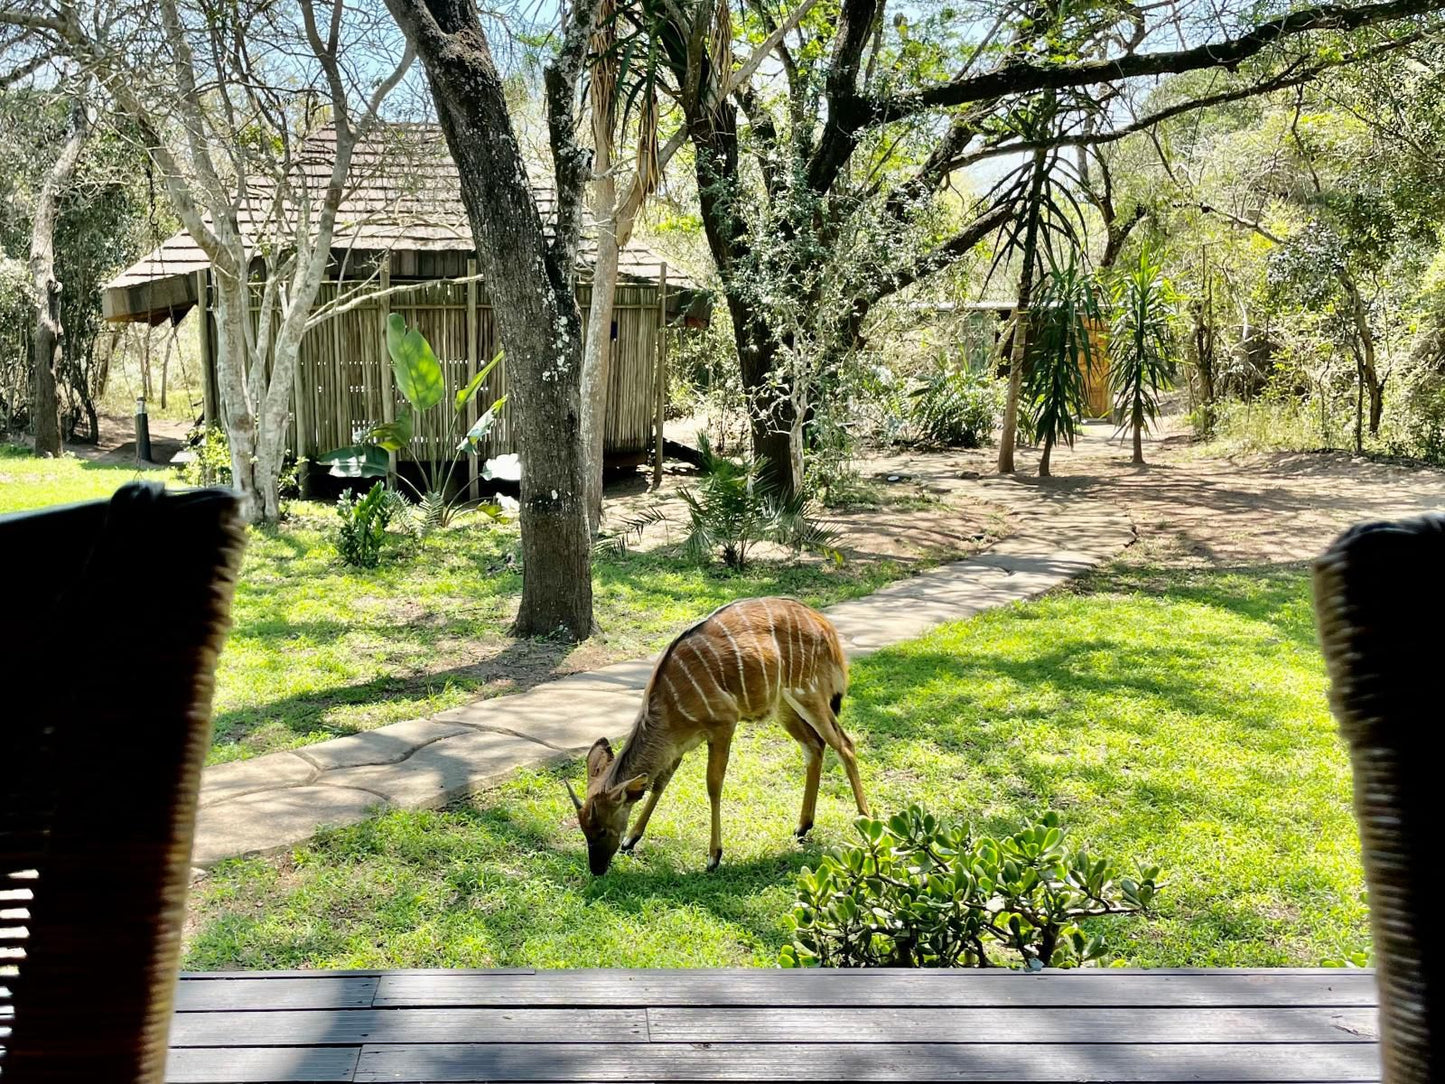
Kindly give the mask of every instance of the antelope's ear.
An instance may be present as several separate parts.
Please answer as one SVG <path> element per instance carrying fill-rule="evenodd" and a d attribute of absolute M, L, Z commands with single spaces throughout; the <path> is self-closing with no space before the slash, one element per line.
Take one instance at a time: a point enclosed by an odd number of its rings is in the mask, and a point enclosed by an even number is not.
<path fill-rule="evenodd" d="M 640 799 L 645 792 L 649 782 L 649 774 L 642 773 L 619 785 L 613 792 L 619 800 L 623 799 L 634 802 Z"/>
<path fill-rule="evenodd" d="M 609 741 L 605 737 L 597 740 L 588 752 L 586 763 L 589 780 L 598 776 L 610 765 L 614 758 L 614 754 Z"/>

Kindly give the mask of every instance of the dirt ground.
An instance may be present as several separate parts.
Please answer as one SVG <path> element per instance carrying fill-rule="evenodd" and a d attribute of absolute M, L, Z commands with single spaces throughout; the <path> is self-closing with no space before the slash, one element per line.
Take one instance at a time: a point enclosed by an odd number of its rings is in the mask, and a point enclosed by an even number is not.
<path fill-rule="evenodd" d="M 848 561 L 898 560 L 907 563 L 950 559 L 970 555 L 1008 534 L 1008 516 L 1003 507 L 941 487 L 909 482 L 889 484 L 880 480 L 858 501 L 842 508 L 821 509 L 818 517 L 838 534 L 837 549 Z M 649 489 L 650 475 L 638 472 L 606 487 L 603 533 L 626 533 L 628 547 L 645 551 L 680 540 L 686 535 L 687 508 L 678 494 L 696 483 L 696 473 L 686 464 L 669 459 L 659 491 Z M 651 509 L 665 512 L 666 521 L 648 524 L 642 531 L 628 531 L 629 524 Z M 780 558 L 791 555 L 777 546 L 758 546 L 757 557 Z M 801 559 L 827 560 L 818 555 Z"/>
<path fill-rule="evenodd" d="M 1358 459 L 1343 453 L 1289 453 L 1209 458 L 1191 439 L 1181 419 L 1166 419 L 1161 433 L 1144 441 L 1145 466 L 1135 466 L 1107 423 L 1090 423 L 1073 448 L 1054 451 L 1052 479 L 1037 479 L 1037 450 L 1019 449 L 1017 484 L 1034 486 L 1042 492 L 1114 503 L 1129 512 L 1141 537 L 1135 558 L 1216 567 L 1298 562 L 1317 556 L 1343 529 L 1362 521 L 1405 517 L 1445 508 L 1445 471 Z M 900 471 L 913 475 L 925 488 L 954 489 L 956 479 L 986 478 L 994 473 L 995 449 L 950 454 L 882 457 L 867 464 L 867 472 Z"/>
<path fill-rule="evenodd" d="M 1282 453 L 1225 457 L 1211 456 L 1193 442 L 1182 417 L 1166 417 L 1158 434 L 1145 438 L 1145 467 L 1136 466 L 1108 423 L 1088 423 L 1073 449 L 1055 450 L 1052 479 L 1037 479 L 1037 449 L 1020 448 L 1016 482 L 1044 493 L 1106 501 L 1125 508 L 1141 534 L 1138 557 L 1187 564 L 1223 566 L 1304 561 L 1318 554 L 1341 530 L 1360 521 L 1410 516 L 1445 508 L 1445 470 L 1377 462 L 1340 453 Z M 988 501 L 984 482 L 994 475 L 995 448 L 981 450 L 876 454 L 862 458 L 857 465 L 878 501 L 855 508 L 828 511 L 824 517 L 840 531 L 840 548 L 848 559 L 940 560 L 975 552 L 1008 532 L 1008 517 L 1001 507 Z M 647 528 L 637 544 L 647 549 L 679 536 L 686 512 L 676 493 L 694 479 L 687 465 L 669 460 L 661 494 L 651 494 L 645 470 L 608 485 L 605 527 L 614 531 L 661 499 L 670 522 Z M 100 445 L 67 448 L 81 457 L 106 462 L 134 462 L 131 419 L 103 417 Z M 153 460 L 166 462 L 184 439 L 185 424 L 152 419 Z M 678 439 L 688 427 L 686 420 L 668 425 L 669 439 Z"/>
<path fill-rule="evenodd" d="M 95 444 L 71 442 L 64 446 L 65 453 L 84 460 L 109 465 L 135 466 L 139 469 L 163 469 L 168 467 L 173 456 L 183 449 L 189 423 L 153 417 L 148 418 L 148 427 L 151 444 L 151 456 L 148 464 L 137 464 L 135 458 L 134 417 L 101 413 L 98 418 L 98 440 Z M 27 433 L 0 433 L 0 437 L 9 442 L 32 446 L 33 440 Z"/>

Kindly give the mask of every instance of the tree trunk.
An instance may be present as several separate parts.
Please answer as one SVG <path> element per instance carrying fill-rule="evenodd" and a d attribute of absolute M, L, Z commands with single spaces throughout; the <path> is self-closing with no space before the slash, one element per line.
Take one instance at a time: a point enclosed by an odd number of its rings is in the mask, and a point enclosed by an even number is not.
<path fill-rule="evenodd" d="M 246 283 L 222 268 L 216 267 L 214 271 L 215 290 L 213 311 L 216 325 L 216 375 L 221 421 L 228 440 L 234 486 L 240 494 L 242 519 L 253 522 L 264 517 L 265 502 L 258 472 L 257 424 L 245 383 L 249 355 L 244 327 L 249 318 L 249 292 Z"/>
<path fill-rule="evenodd" d="M 1133 450 L 1132 463 L 1136 465 L 1144 465 L 1145 461 L 1143 456 L 1142 441 L 1142 434 L 1144 427 L 1144 417 L 1142 408 L 1136 404 L 1131 417 L 1133 442 Z"/>
<path fill-rule="evenodd" d="M 611 339 L 620 246 L 618 232 L 616 186 L 612 170 L 611 132 L 604 133 L 594 117 L 594 184 L 593 215 L 597 231 L 597 246 L 588 316 L 587 337 L 583 353 L 581 373 L 583 446 L 585 457 L 585 498 L 590 534 L 595 537 L 599 531 L 602 502 L 607 390 L 612 349 Z"/>
<path fill-rule="evenodd" d="M 548 634 L 561 629 L 580 640 L 592 631 L 592 591 L 581 402 L 582 324 L 572 284 L 571 250 L 564 244 L 562 258 L 548 245 L 509 114 L 504 89 L 474 8 L 441 0 L 386 0 L 422 59 L 444 134 L 459 171 L 461 191 L 507 358 L 512 418 L 521 469 L 520 514 L 524 568 L 523 594 L 515 628 L 518 635 Z M 559 201 L 570 197 L 563 189 L 559 163 Z"/>
<path fill-rule="evenodd" d="M 78 96 L 72 100 L 65 142 L 38 195 L 33 217 L 29 264 L 34 293 L 35 325 L 32 338 L 34 451 L 37 456 L 60 456 L 62 449 L 60 414 L 57 382 L 62 363 L 61 285 L 55 277 L 54 256 L 54 239 L 60 196 L 72 179 L 85 140 L 87 127 L 84 102 Z"/>
<path fill-rule="evenodd" d="M 739 280 L 748 251 L 746 223 L 736 207 L 738 193 L 742 191 L 736 114 L 733 109 L 702 106 L 688 116 L 689 132 L 693 147 L 700 211 L 711 254 L 720 276 L 729 309 L 749 413 L 752 455 L 767 460 L 766 478 L 789 498 L 803 487 L 802 428 L 794 390 L 787 376 L 776 372 L 780 349 L 776 338 L 745 284 Z"/>
<path fill-rule="evenodd" d="M 1045 178 L 1048 150 L 1040 149 L 1035 152 L 1030 189 L 1025 212 L 1028 216 L 1023 247 L 1012 355 L 1010 362 L 1009 382 L 1000 437 L 998 468 L 1000 475 L 1015 472 L 1014 456 L 1023 371 L 1029 334 L 1030 316 L 1029 312 L 1037 255 L 1040 209 L 1039 203 Z"/>
<path fill-rule="evenodd" d="M 799 389 L 779 386 L 775 371 L 780 347 L 747 300 L 729 298 L 750 422 L 752 458 L 764 461 L 762 476 L 786 499 L 801 491 L 804 484 L 804 469 L 802 431 L 803 415 L 798 402 Z"/>
<path fill-rule="evenodd" d="M 1364 365 L 1361 356 L 1357 353 L 1356 357 L 1357 379 L 1357 390 L 1354 431 L 1354 451 L 1356 455 L 1363 455 L 1364 396 L 1364 391 L 1366 382 Z"/>
<path fill-rule="evenodd" d="M 1054 444 L 1054 439 L 1052 435 L 1046 435 L 1043 443 L 1042 452 L 1038 468 L 1038 477 L 1043 478 L 1051 477 L 1051 454 Z"/>
<path fill-rule="evenodd" d="M 1367 308 L 1355 282 L 1347 272 L 1341 272 L 1340 277 L 1350 301 L 1351 315 L 1359 345 L 1359 378 L 1368 397 L 1368 418 L 1369 434 L 1373 437 L 1378 437 L 1383 410 L 1384 381 L 1380 378 L 1376 361 L 1376 343 L 1369 321 Z M 1362 437 L 1357 437 L 1357 443 L 1362 449 Z"/>
<path fill-rule="evenodd" d="M 1213 435 L 1216 397 L 1213 337 L 1213 332 L 1208 323 L 1210 316 L 1206 314 L 1205 305 L 1196 301 L 1192 308 L 1194 324 L 1192 340 L 1195 357 L 1195 366 L 1200 378 L 1201 392 L 1201 409 L 1203 421 L 1203 434 L 1206 438 Z"/>

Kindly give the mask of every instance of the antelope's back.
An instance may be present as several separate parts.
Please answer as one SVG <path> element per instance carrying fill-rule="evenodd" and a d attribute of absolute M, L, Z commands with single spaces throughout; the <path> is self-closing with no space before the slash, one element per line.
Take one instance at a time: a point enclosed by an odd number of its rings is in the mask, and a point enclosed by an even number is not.
<path fill-rule="evenodd" d="M 732 716 L 751 717 L 772 714 L 785 690 L 794 695 L 819 693 L 827 700 L 846 691 L 847 663 L 835 629 L 823 615 L 796 600 L 782 597 L 744 599 L 723 607 L 680 635 L 670 646 L 654 672 L 648 698 L 657 698 L 695 723 Z"/>

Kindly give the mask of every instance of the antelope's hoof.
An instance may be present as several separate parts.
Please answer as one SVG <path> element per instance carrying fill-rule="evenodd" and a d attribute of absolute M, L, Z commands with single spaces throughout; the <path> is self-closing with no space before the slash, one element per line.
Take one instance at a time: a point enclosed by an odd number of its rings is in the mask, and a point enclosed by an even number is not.
<path fill-rule="evenodd" d="M 715 853 L 711 855 L 707 864 L 706 869 L 706 873 L 713 873 L 719 868 L 722 854 L 721 849 Z"/>
<path fill-rule="evenodd" d="M 621 853 L 630 855 L 634 853 L 634 850 L 641 837 L 635 836 L 623 840 L 620 847 Z"/>
<path fill-rule="evenodd" d="M 807 824 L 799 826 L 793 834 L 796 841 L 800 843 L 804 842 L 808 839 L 814 825 L 811 822 Z"/>

